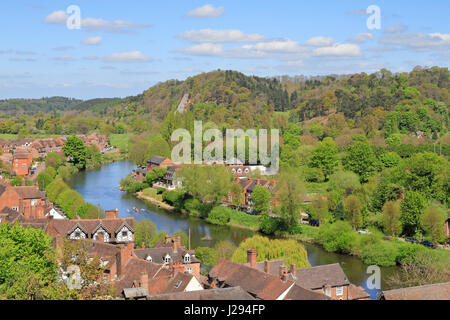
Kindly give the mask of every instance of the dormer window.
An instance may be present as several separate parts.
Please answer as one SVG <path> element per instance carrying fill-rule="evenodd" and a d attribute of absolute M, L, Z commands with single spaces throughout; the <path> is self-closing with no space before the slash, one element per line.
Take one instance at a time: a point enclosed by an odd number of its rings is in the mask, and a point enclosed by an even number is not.
<path fill-rule="evenodd" d="M 184 263 L 186 263 L 186 264 L 191 262 L 191 258 L 189 254 L 186 254 L 184 257 Z"/>
<path fill-rule="evenodd" d="M 170 255 L 167 254 L 164 259 L 164 262 L 167 264 L 169 264 L 171 260 L 171 259 Z"/>
<path fill-rule="evenodd" d="M 146 259 L 147 261 L 152 262 L 153 261 L 151 256 L 147 256 Z"/>
<path fill-rule="evenodd" d="M 244 171 L 245 173 L 249 173 L 249 169 L 247 167 Z"/>
<path fill-rule="evenodd" d="M 242 169 L 238 169 L 237 171 L 239 175 L 240 174 L 242 173 Z"/>
<path fill-rule="evenodd" d="M 232 169 L 232 173 L 235 174 L 236 172 L 236 170 L 234 169 Z"/>

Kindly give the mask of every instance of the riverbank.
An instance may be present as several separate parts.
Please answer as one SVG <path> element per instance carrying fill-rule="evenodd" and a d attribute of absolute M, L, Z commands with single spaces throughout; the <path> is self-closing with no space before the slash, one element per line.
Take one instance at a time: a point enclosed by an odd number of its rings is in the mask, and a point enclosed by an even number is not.
<path fill-rule="evenodd" d="M 165 203 L 149 196 L 148 195 L 144 195 L 143 191 L 141 191 L 134 194 L 139 199 L 151 202 L 153 204 L 159 207 L 172 212 L 178 211 L 176 208 Z"/>

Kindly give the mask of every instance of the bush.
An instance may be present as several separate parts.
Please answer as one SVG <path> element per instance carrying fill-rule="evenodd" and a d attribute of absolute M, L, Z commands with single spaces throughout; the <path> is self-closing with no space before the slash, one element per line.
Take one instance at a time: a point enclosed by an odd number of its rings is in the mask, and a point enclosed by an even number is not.
<path fill-rule="evenodd" d="M 230 223 L 232 224 L 249 227 L 259 231 L 260 228 L 260 223 L 262 216 L 249 215 L 247 213 L 235 210 L 230 211 Z"/>
<path fill-rule="evenodd" d="M 47 186 L 48 186 L 53 182 L 53 178 L 49 174 L 45 172 L 41 172 L 37 177 L 37 180 L 39 187 L 40 190 L 43 191 L 45 190 Z"/>
<path fill-rule="evenodd" d="M 374 244 L 364 247 L 361 252 L 361 257 L 363 262 L 368 265 L 388 266 L 392 266 L 396 265 L 398 253 L 398 250 L 394 244 L 383 241 L 380 241 Z"/>
<path fill-rule="evenodd" d="M 349 223 L 342 221 L 338 221 L 333 224 L 322 225 L 319 230 L 319 240 L 322 244 L 325 250 L 329 252 L 335 252 L 348 254 L 352 252 L 357 235 L 353 231 L 352 227 Z"/>
<path fill-rule="evenodd" d="M 148 187 L 148 185 L 144 183 L 141 183 L 134 179 L 133 179 L 131 175 L 128 176 L 120 181 L 120 185 L 123 190 L 129 193 L 136 193 L 141 191 Z"/>
<path fill-rule="evenodd" d="M 55 178 L 57 173 L 56 169 L 54 169 L 54 168 L 50 166 L 49 168 L 48 166 L 44 172 L 51 176 L 54 179 Z"/>
<path fill-rule="evenodd" d="M 157 195 L 160 195 L 164 193 L 165 189 L 163 188 L 158 188 L 157 191 Z"/>
<path fill-rule="evenodd" d="M 282 220 L 278 218 L 274 218 L 267 215 L 264 215 L 261 219 L 260 225 L 260 229 L 263 233 L 268 235 L 272 235 L 277 231 L 281 229 L 283 224 Z"/>
<path fill-rule="evenodd" d="M 207 219 L 206 220 L 210 223 L 218 225 L 225 225 L 230 221 L 233 210 L 229 208 L 222 206 L 218 206 L 220 207 L 215 207 L 209 214 Z"/>
<path fill-rule="evenodd" d="M 65 182 L 61 179 L 55 179 L 51 184 L 46 187 L 47 197 L 51 202 L 56 202 L 57 199 L 61 193 L 65 191 L 70 189 L 68 185 L 64 183 Z"/>
<path fill-rule="evenodd" d="M 313 182 L 320 183 L 325 181 L 325 177 L 322 170 L 318 168 L 303 167 L 302 173 L 304 177 L 307 182 Z"/>
<path fill-rule="evenodd" d="M 103 217 L 104 216 L 104 212 L 97 207 L 90 203 L 84 203 L 77 207 L 75 211 L 75 215 L 80 217 L 82 219 L 98 219 Z"/>
<path fill-rule="evenodd" d="M 186 195 L 186 193 L 180 190 L 173 190 L 175 191 L 171 191 L 164 193 L 163 194 L 163 201 L 171 205 L 180 210 L 184 209 L 184 203 Z"/>

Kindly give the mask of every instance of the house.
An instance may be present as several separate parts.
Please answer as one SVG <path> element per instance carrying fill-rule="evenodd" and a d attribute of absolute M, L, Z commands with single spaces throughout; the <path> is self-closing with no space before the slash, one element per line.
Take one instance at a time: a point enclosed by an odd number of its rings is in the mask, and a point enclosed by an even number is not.
<path fill-rule="evenodd" d="M 212 301 L 216 300 L 227 301 L 237 301 L 241 300 L 246 301 L 257 300 L 240 287 L 221 288 L 197 291 L 185 292 L 170 293 L 154 295 L 147 297 L 147 300 L 171 300 L 194 301 Z"/>
<path fill-rule="evenodd" d="M 181 246 L 181 238 L 179 237 L 170 238 L 170 236 L 166 235 L 165 244 L 159 243 L 153 248 L 148 248 L 136 249 L 135 253 L 138 258 L 158 264 L 165 268 L 169 268 L 171 262 L 178 267 L 182 273 L 190 274 L 194 275 L 197 279 L 201 279 L 201 263 L 195 256 L 195 251 L 186 250 L 185 246 Z"/>
<path fill-rule="evenodd" d="M 379 300 L 450 300 L 450 282 L 442 283 L 426 285 L 413 287 L 390 290 L 386 291 L 382 291 L 379 297 Z"/>
<path fill-rule="evenodd" d="M 158 156 L 153 156 L 152 158 L 147 161 L 147 170 L 149 171 L 153 169 L 154 168 L 167 168 L 170 166 L 174 166 L 174 163 L 168 158 L 166 158 Z"/>
<path fill-rule="evenodd" d="M 11 187 L 8 180 L 5 184 L 0 184 L 0 209 L 9 208 L 23 215 L 25 219 L 37 219 L 44 218 L 46 213 L 51 209 L 51 205 L 47 200 L 45 192 L 39 190 L 38 186 L 29 186 Z"/>
<path fill-rule="evenodd" d="M 174 190 L 182 187 L 182 180 L 177 178 L 176 174 L 181 168 L 181 166 L 170 166 L 169 168 L 168 166 L 166 173 L 164 177 L 155 183 L 155 187 L 160 187 L 169 190 Z"/>
<path fill-rule="evenodd" d="M 176 264 L 170 263 L 168 269 L 162 266 L 153 262 L 137 258 L 134 252 L 130 250 L 130 256 L 125 255 L 125 260 L 121 260 L 123 268 L 115 286 L 118 294 L 126 299 L 143 299 L 150 295 L 180 292 L 186 292 L 203 290 L 202 286 L 195 276 L 183 273 L 181 269 Z"/>
<path fill-rule="evenodd" d="M 63 153 L 63 150 L 64 142 L 61 138 L 58 138 L 54 139 L 44 139 L 36 140 L 31 146 L 31 148 L 36 150 L 39 156 L 36 158 L 44 158 L 50 153 L 59 153 L 59 154 Z"/>
<path fill-rule="evenodd" d="M 254 191 L 257 186 L 261 186 L 266 188 L 270 191 L 272 191 L 274 187 L 274 183 L 268 180 L 260 179 L 245 178 L 243 179 L 236 178 L 236 182 L 240 184 L 243 190 L 243 201 L 242 205 L 247 206 L 251 206 L 253 205 L 253 201 L 251 197 L 252 192 Z M 233 199 L 233 198 L 231 193 L 229 193 L 228 198 L 228 202 L 232 203 Z"/>
<path fill-rule="evenodd" d="M 134 170 L 132 172 L 132 177 L 136 180 L 140 182 L 142 182 L 145 178 L 148 172 L 147 168 L 145 167 L 141 167 Z"/>
<path fill-rule="evenodd" d="M 47 228 L 47 232 L 56 239 L 60 241 L 65 238 L 75 240 L 90 239 L 96 241 L 101 241 L 105 243 L 116 244 L 121 244 L 134 243 L 134 218 L 118 218 L 118 209 L 106 211 L 105 219 L 84 219 L 62 220 L 57 220 L 52 217 L 49 217 L 52 222 Z"/>
<path fill-rule="evenodd" d="M 247 252 L 247 264 L 241 264 L 221 259 L 217 265 L 210 271 L 208 277 L 204 282 L 205 286 L 211 288 L 224 288 L 240 286 L 244 290 L 256 299 L 265 300 L 329 300 L 330 298 L 320 292 L 315 292 L 296 283 L 294 279 L 290 279 L 285 266 L 277 261 L 278 268 L 278 272 L 273 272 L 261 270 L 261 263 L 257 263 L 257 251 L 250 248 Z M 266 262 L 262 266 L 270 265 Z"/>
<path fill-rule="evenodd" d="M 293 281 L 302 288 L 325 295 L 334 300 L 355 300 L 371 298 L 363 288 L 353 286 L 349 281 L 339 264 L 325 265 L 307 268 L 297 268 L 292 264 L 288 270 L 284 265 L 284 260 L 278 260 L 259 262 L 254 262 L 254 268 L 267 274 L 276 275 L 285 275 L 288 280 Z M 256 257 L 249 258 L 248 266 L 252 265 L 251 261 L 255 261 Z M 351 286 L 351 294 L 348 292 Z"/>
<path fill-rule="evenodd" d="M 28 174 L 33 160 L 33 157 L 32 152 L 26 149 L 17 149 L 14 151 L 13 158 L 13 171 L 19 176 L 24 176 Z"/>
<path fill-rule="evenodd" d="M 0 162 L 5 166 L 8 168 L 12 168 L 13 160 L 13 155 L 10 153 L 5 153 L 0 155 Z"/>
<path fill-rule="evenodd" d="M 256 269 L 246 265 L 233 262 L 223 259 L 221 259 L 211 270 L 204 285 L 209 288 L 223 288 L 239 286 L 253 297 L 260 300 L 283 300 L 295 284 L 294 282 L 289 280 L 280 278 L 279 276 L 269 275 Z"/>

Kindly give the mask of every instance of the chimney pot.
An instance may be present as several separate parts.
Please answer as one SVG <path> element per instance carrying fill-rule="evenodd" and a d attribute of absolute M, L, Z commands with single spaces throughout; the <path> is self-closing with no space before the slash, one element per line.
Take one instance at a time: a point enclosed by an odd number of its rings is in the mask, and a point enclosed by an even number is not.
<path fill-rule="evenodd" d="M 264 272 L 268 274 L 270 274 L 270 265 L 269 261 L 265 261 L 264 264 Z"/>
<path fill-rule="evenodd" d="M 251 268 L 256 268 L 257 256 L 257 251 L 254 249 L 248 249 L 247 254 L 247 261 Z"/>
<path fill-rule="evenodd" d="M 296 266 L 295 264 L 291 264 L 290 271 L 290 272 L 295 279 L 296 277 Z"/>

